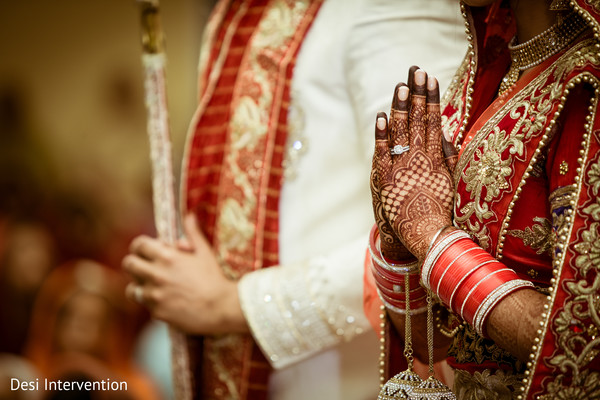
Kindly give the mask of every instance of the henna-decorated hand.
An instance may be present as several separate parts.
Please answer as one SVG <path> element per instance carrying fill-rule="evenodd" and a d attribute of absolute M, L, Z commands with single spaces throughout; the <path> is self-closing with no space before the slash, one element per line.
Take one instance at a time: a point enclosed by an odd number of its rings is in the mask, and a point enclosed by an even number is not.
<path fill-rule="evenodd" d="M 381 251 L 384 257 L 389 260 L 395 260 L 397 261 L 411 259 L 413 256 L 407 249 L 395 233 L 385 215 L 379 191 L 379 176 L 377 171 L 382 168 L 376 167 L 381 161 L 375 152 L 373 159 L 373 163 L 370 182 L 373 207 L 375 217 L 375 221 L 379 230 Z"/>
<path fill-rule="evenodd" d="M 453 196 L 453 188 L 452 179 L 442 151 L 442 138 L 439 88 L 436 78 L 427 78 L 425 71 L 417 70 L 413 77 L 409 76 L 412 88 L 402 84 L 397 86 L 394 95 L 398 106 L 391 111 L 389 125 L 385 113 L 378 113 L 376 128 L 376 149 L 378 188 L 384 217 L 389 222 L 397 236 L 411 253 L 423 261 L 429 245 L 437 231 L 444 226 L 451 225 L 451 215 Z M 396 147 L 405 149 L 398 154 L 392 155 L 389 149 Z"/>
<path fill-rule="evenodd" d="M 400 240 L 392 228 L 386 216 L 384 211 L 380 193 L 380 182 L 379 171 L 383 171 L 387 165 L 380 165 L 383 161 L 380 157 L 379 152 L 375 151 L 373 157 L 370 183 L 375 220 L 380 234 L 380 241 L 381 251 L 384 257 L 389 260 L 406 260 L 414 257 L 408 250 Z M 398 111 L 399 101 L 396 92 L 400 85 L 398 85 L 394 93 L 390 114 L 391 115 Z M 397 124 L 390 125 L 391 137 L 397 138 L 399 128 Z M 413 66 L 409 71 L 410 78 L 419 67 Z M 397 119 L 392 120 L 397 122 Z"/>

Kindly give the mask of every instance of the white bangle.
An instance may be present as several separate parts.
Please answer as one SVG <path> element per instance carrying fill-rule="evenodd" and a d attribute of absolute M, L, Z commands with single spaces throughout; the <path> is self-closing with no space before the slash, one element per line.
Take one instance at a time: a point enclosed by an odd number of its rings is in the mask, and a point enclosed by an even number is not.
<path fill-rule="evenodd" d="M 514 279 L 501 285 L 488 294 L 484 300 L 477 309 L 474 318 L 473 325 L 476 331 L 479 335 L 484 336 L 484 323 L 491 311 L 497 303 L 509 294 L 520 288 L 529 287 L 534 287 L 533 283 L 525 280 Z"/>

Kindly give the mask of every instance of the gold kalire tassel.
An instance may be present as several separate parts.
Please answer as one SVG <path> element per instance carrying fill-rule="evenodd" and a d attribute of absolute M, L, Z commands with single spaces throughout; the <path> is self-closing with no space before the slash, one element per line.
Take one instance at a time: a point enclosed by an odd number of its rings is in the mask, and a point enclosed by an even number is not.
<path fill-rule="evenodd" d="M 378 396 L 377 400 L 384 400 L 407 399 L 412 390 L 421 384 L 423 380 L 413 370 L 412 330 L 411 326 L 410 289 L 409 278 L 405 275 L 405 302 L 406 306 L 405 315 L 405 347 L 404 352 L 408 365 L 408 369 L 397 374 L 388 380 L 382 387 Z M 384 337 L 385 323 L 385 314 L 382 314 L 382 337 Z"/>
<path fill-rule="evenodd" d="M 409 400 L 456 400 L 456 396 L 450 389 L 450 388 L 437 379 L 434 375 L 433 346 L 434 327 L 433 326 L 433 300 L 431 292 L 428 290 L 427 303 L 427 337 L 428 345 L 429 367 L 429 377 L 420 384 L 412 389 L 407 398 Z"/>

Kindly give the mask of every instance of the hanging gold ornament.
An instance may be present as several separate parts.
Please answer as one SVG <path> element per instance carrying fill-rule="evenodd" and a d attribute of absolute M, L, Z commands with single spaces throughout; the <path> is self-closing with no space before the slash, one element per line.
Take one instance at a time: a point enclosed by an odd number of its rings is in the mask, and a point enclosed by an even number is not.
<path fill-rule="evenodd" d="M 377 400 L 388 400 L 407 399 L 413 389 L 421 384 L 422 380 L 413 370 L 412 330 L 411 323 L 410 294 L 409 276 L 405 276 L 405 309 L 405 347 L 404 352 L 408 365 L 408 369 L 397 374 L 388 380 L 382 387 L 378 396 Z M 386 326 L 384 321 L 381 328 Z"/>
<path fill-rule="evenodd" d="M 411 391 L 407 399 L 410 400 L 456 400 L 456 396 L 447 386 L 434 377 L 433 346 L 433 337 L 434 333 L 433 329 L 433 300 L 431 292 L 428 290 L 427 301 L 427 334 L 429 365 L 429 377 Z"/>
<path fill-rule="evenodd" d="M 456 400 L 455 394 L 444 384 L 433 376 L 431 376 L 425 380 L 418 386 L 412 389 L 407 399 L 412 400 Z"/>
<path fill-rule="evenodd" d="M 414 388 L 419 386 L 423 381 L 416 373 L 410 369 L 401 372 L 389 379 L 381 389 L 377 399 L 380 400 L 385 400 L 408 399 L 410 394 Z"/>

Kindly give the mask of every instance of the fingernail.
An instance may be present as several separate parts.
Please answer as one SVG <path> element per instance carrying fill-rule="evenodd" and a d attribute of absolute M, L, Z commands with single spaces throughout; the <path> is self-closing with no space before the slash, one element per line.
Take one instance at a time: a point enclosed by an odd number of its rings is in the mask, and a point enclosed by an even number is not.
<path fill-rule="evenodd" d="M 449 131 L 445 130 L 444 130 L 443 134 L 445 139 L 447 140 L 445 141 L 452 142 L 452 136 Z"/>
<path fill-rule="evenodd" d="M 427 87 L 429 90 L 433 90 L 436 88 L 437 82 L 436 78 L 434 77 L 428 77 Z"/>
<path fill-rule="evenodd" d="M 414 76 L 415 82 L 415 84 L 421 86 L 425 84 L 426 74 L 422 69 L 420 69 L 415 72 L 415 78 Z"/>
<path fill-rule="evenodd" d="M 403 86 L 398 89 L 398 99 L 401 101 L 406 101 L 408 98 L 409 93 L 409 89 L 407 86 Z"/>
<path fill-rule="evenodd" d="M 382 117 L 378 117 L 376 123 L 376 125 L 377 129 L 382 130 L 384 130 L 386 126 L 386 123 L 385 118 Z"/>

